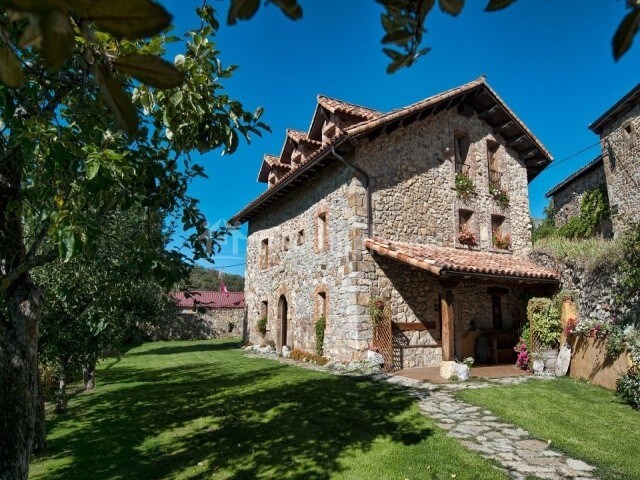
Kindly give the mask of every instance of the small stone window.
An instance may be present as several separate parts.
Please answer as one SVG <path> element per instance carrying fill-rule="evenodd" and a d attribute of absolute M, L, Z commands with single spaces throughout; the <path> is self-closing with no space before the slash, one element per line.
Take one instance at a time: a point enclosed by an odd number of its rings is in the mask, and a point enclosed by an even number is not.
<path fill-rule="evenodd" d="M 505 217 L 498 215 L 491 215 L 491 225 L 492 241 L 493 247 L 502 250 L 509 250 L 511 246 L 511 237 L 509 233 L 505 232 L 506 222 Z"/>
<path fill-rule="evenodd" d="M 328 215 L 326 211 L 322 211 L 317 214 L 316 221 L 316 246 L 318 251 L 323 251 L 328 249 Z"/>
<path fill-rule="evenodd" d="M 261 302 L 260 317 L 263 318 L 267 318 L 268 316 L 268 301 L 263 301 Z"/>
<path fill-rule="evenodd" d="M 297 232 L 297 245 L 303 245 L 304 243 L 304 237 L 305 233 L 304 229 L 302 229 Z"/>
<path fill-rule="evenodd" d="M 458 232 L 457 239 L 459 244 L 470 246 L 477 246 L 478 242 L 478 237 L 472 221 L 473 211 L 462 209 L 460 209 L 458 213 Z"/>
<path fill-rule="evenodd" d="M 623 135 L 624 139 L 626 142 L 628 147 L 632 147 L 635 143 L 634 128 L 633 124 L 629 123 L 623 126 Z"/>
<path fill-rule="evenodd" d="M 326 319 L 326 292 L 319 292 L 318 295 L 318 310 L 319 316 L 324 316 Z"/>
<path fill-rule="evenodd" d="M 498 154 L 499 143 L 492 141 L 488 141 L 487 144 L 488 173 L 489 173 L 489 187 L 494 188 L 501 189 L 501 179 L 502 173 L 500 169 L 500 164 Z"/>
<path fill-rule="evenodd" d="M 461 132 L 459 132 L 454 135 L 455 174 L 460 174 L 468 176 L 470 175 L 470 167 L 467 161 L 468 154 L 470 146 L 470 142 L 468 134 Z"/>
<path fill-rule="evenodd" d="M 288 235 L 283 237 L 283 251 L 288 251 L 290 248 L 290 235 L 289 237 Z"/>
<path fill-rule="evenodd" d="M 492 235 L 494 237 L 498 236 L 502 236 L 502 226 L 504 222 L 505 218 L 502 216 L 496 215 L 492 215 L 491 217 Z"/>
<path fill-rule="evenodd" d="M 328 319 L 329 307 L 327 285 L 320 285 L 316 287 L 315 294 L 314 310 L 315 320 L 316 320 L 324 316 L 326 322 Z"/>
<path fill-rule="evenodd" d="M 269 264 L 269 240 L 267 239 L 263 239 L 261 243 L 260 262 L 261 267 L 264 268 L 268 268 Z"/>

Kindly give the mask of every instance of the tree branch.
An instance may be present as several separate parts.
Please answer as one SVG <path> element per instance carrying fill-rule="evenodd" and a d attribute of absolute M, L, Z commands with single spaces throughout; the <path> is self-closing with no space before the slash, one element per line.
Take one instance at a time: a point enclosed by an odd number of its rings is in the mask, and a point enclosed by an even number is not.
<path fill-rule="evenodd" d="M 15 268 L 7 273 L 6 275 L 2 276 L 1 281 L 2 288 L 6 290 L 22 275 L 26 273 L 33 268 L 47 264 L 54 260 L 58 257 L 58 253 L 56 250 L 52 250 L 47 253 L 35 256 L 28 260 L 23 262 Z"/>

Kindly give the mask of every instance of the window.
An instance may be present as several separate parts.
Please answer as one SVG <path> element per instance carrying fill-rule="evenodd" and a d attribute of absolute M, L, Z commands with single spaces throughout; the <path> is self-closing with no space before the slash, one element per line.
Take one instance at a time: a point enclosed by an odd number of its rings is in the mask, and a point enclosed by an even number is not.
<path fill-rule="evenodd" d="M 623 128 L 623 135 L 628 147 L 632 147 L 634 145 L 634 141 L 635 141 L 633 133 L 634 133 L 634 128 L 632 124 L 628 122 Z"/>
<path fill-rule="evenodd" d="M 492 215 L 491 217 L 492 233 L 492 237 L 496 238 L 497 237 L 501 237 L 503 233 L 502 230 L 502 226 L 504 221 L 504 217 L 496 215 Z"/>
<path fill-rule="evenodd" d="M 283 237 L 283 251 L 288 251 L 290 248 L 290 235 L 289 237 L 288 235 Z"/>
<path fill-rule="evenodd" d="M 304 242 L 304 229 L 302 229 L 298 231 L 297 236 L 297 245 L 302 245 Z"/>
<path fill-rule="evenodd" d="M 487 142 L 488 169 L 489 173 L 489 186 L 494 188 L 501 189 L 501 174 L 498 155 L 497 154 L 499 145 L 495 142 Z"/>
<path fill-rule="evenodd" d="M 459 210 L 458 225 L 458 234 L 457 238 L 459 243 L 463 245 L 472 246 L 477 246 L 478 242 L 478 238 L 474 229 L 472 225 L 472 218 L 473 212 L 468 210 Z"/>
<path fill-rule="evenodd" d="M 268 301 L 262 301 L 261 304 L 260 318 L 268 318 Z"/>
<path fill-rule="evenodd" d="M 261 256 L 260 263 L 262 268 L 267 268 L 269 265 L 269 240 L 267 239 L 263 239 L 261 243 Z"/>
<path fill-rule="evenodd" d="M 326 296 L 326 292 L 322 291 L 318 293 L 318 317 L 320 317 L 324 316 L 326 320 L 327 307 Z"/>
<path fill-rule="evenodd" d="M 317 215 L 317 250 L 320 251 L 326 250 L 328 247 L 328 227 L 327 212 L 322 212 Z"/>
<path fill-rule="evenodd" d="M 456 174 L 469 175 L 469 166 L 467 163 L 467 158 L 470 144 L 468 135 L 464 133 L 457 133 L 454 137 L 455 170 Z"/>

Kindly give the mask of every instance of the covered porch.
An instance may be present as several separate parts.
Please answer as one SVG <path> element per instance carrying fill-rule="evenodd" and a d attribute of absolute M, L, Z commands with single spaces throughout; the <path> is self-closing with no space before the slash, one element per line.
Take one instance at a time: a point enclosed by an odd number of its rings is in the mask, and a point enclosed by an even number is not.
<path fill-rule="evenodd" d="M 376 259 L 380 297 L 388 303 L 391 335 L 390 359 L 384 363 L 387 370 L 429 369 L 416 374 L 430 377 L 444 363 L 471 357 L 475 359 L 477 365 L 514 365 L 516 357 L 513 348 L 518 339 L 518 332 L 526 321 L 526 303 L 531 296 L 551 294 L 557 287 L 559 276 L 557 272 L 541 267 L 526 259 L 515 257 L 509 253 L 490 252 L 389 241 L 379 238 L 365 240 L 365 245 Z M 512 376 L 518 372 L 491 369 L 475 371 L 479 374 Z"/>
<path fill-rule="evenodd" d="M 519 376 L 524 376 L 531 375 L 527 372 L 518 368 L 513 364 L 504 364 L 502 365 L 490 365 L 474 366 L 470 372 L 470 378 L 485 379 L 495 379 Z M 415 367 L 398 370 L 394 372 L 394 375 L 436 384 L 449 383 L 450 380 L 443 379 L 440 373 L 440 367 Z"/>

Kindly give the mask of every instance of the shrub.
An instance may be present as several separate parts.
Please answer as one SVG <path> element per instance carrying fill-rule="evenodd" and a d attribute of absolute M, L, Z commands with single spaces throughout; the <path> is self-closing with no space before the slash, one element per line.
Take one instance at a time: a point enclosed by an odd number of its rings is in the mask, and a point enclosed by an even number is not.
<path fill-rule="evenodd" d="M 382 321 L 384 317 L 384 300 L 380 298 L 372 298 L 369 304 L 369 314 L 371 322 L 374 327 L 378 325 Z"/>
<path fill-rule="evenodd" d="M 552 347 L 557 346 L 559 341 L 562 330 L 560 319 L 560 313 L 552 300 L 548 298 L 535 297 L 530 299 L 527 308 L 527 314 L 531 329 L 538 338 L 543 346 Z"/>
<path fill-rule="evenodd" d="M 312 353 L 297 349 L 294 349 L 291 353 L 291 359 L 302 362 L 310 363 L 314 363 L 320 365 L 324 365 L 328 363 L 328 358 Z"/>
<path fill-rule="evenodd" d="M 316 321 L 315 326 L 316 350 L 317 355 L 323 355 L 323 346 L 325 333 L 326 323 L 326 319 L 324 315 Z"/>
<path fill-rule="evenodd" d="M 475 186 L 471 178 L 467 175 L 458 173 L 455 177 L 455 188 L 457 197 L 462 199 L 466 199 L 476 194 Z"/>
<path fill-rule="evenodd" d="M 267 329 L 267 322 L 268 320 L 266 316 L 264 316 L 257 321 L 257 328 L 260 333 L 263 337 L 266 335 Z"/>
<path fill-rule="evenodd" d="M 621 399 L 636 409 L 640 409 L 640 373 L 634 369 L 632 369 L 625 375 L 619 378 L 616 383 L 616 389 L 617 393 Z"/>

